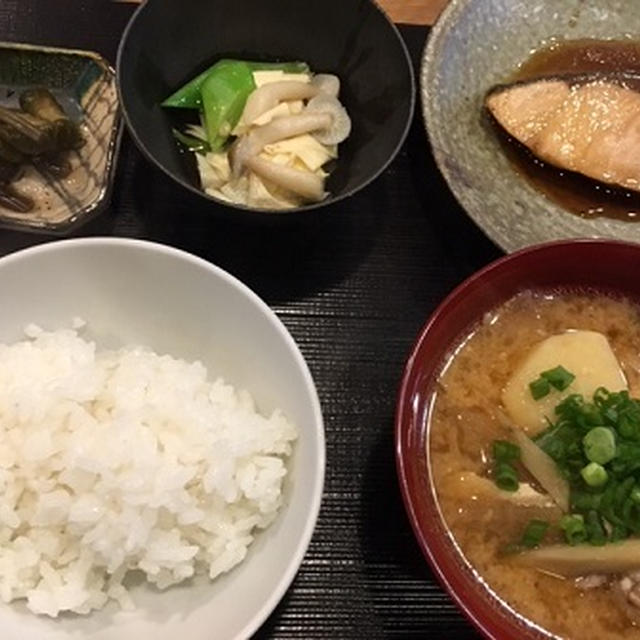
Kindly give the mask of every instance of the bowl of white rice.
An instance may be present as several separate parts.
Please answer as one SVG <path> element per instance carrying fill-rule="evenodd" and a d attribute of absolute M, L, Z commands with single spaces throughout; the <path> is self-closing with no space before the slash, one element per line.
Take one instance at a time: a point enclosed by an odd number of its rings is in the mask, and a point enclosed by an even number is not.
<path fill-rule="evenodd" d="M 150 242 L 108 238 L 60 240 L 0 258 L 0 514 L 0 625 L 2 640 L 228 639 L 249 637 L 268 617 L 294 578 L 310 540 L 320 507 L 325 461 L 323 421 L 315 385 L 299 349 L 279 318 L 251 290 L 223 270 L 184 252 Z"/>

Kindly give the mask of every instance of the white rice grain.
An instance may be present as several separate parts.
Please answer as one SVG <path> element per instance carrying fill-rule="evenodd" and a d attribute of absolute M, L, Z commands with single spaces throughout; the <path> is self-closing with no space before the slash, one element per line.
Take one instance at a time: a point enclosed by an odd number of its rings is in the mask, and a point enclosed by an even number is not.
<path fill-rule="evenodd" d="M 56 617 L 62 610 L 86 614 L 111 600 L 128 610 L 134 604 L 123 582 L 131 569 L 144 572 L 147 581 L 163 589 L 203 572 L 213 579 L 243 560 L 257 530 L 271 524 L 282 502 L 282 484 L 297 429 L 277 410 L 267 418 L 258 413 L 248 392 L 237 391 L 220 379 L 208 381 L 206 368 L 199 362 L 190 363 L 137 346 L 104 353 L 76 333 L 86 323 L 75 317 L 71 329 L 48 332 L 31 323 L 25 330 L 27 339 L 12 345 L 0 345 L 0 598 L 7 602 L 23 598 L 32 612 Z"/>

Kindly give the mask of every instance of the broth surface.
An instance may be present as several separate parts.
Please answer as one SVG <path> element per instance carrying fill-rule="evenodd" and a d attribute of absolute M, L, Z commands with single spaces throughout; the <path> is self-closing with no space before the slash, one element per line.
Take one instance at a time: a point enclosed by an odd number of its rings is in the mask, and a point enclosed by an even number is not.
<path fill-rule="evenodd" d="M 577 640 L 601 640 L 605 638 L 640 639 L 640 628 L 632 623 L 618 594 L 607 586 L 585 591 L 578 589 L 573 581 L 544 574 L 533 569 L 513 566 L 501 554 L 505 546 L 517 540 L 530 519 L 540 517 L 556 523 L 561 514 L 556 506 L 516 505 L 485 480 L 490 466 L 490 448 L 494 439 L 510 439 L 509 421 L 501 406 L 501 391 L 514 370 L 535 344 L 548 337 L 572 329 L 594 330 L 605 334 L 626 375 L 632 396 L 637 397 L 640 390 L 640 309 L 628 301 L 599 294 L 557 292 L 553 294 L 523 293 L 490 314 L 465 340 L 446 365 L 438 381 L 429 428 L 429 455 L 439 502 L 446 523 L 466 558 L 486 581 L 493 591 L 522 615 L 553 634 Z M 558 541 L 547 535 L 545 542 Z"/>

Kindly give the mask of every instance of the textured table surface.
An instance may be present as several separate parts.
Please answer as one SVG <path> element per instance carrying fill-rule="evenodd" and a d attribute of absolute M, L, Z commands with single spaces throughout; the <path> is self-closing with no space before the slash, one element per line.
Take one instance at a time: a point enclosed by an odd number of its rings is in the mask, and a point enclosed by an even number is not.
<path fill-rule="evenodd" d="M 478 637 L 434 579 L 413 538 L 399 495 L 394 462 L 393 434 L 395 402 L 404 362 L 418 331 L 442 298 L 467 276 L 500 253 L 460 210 L 433 164 L 419 108 L 409 136 L 397 159 L 373 185 L 354 197 L 316 215 L 273 220 L 268 224 L 240 225 L 218 210 L 203 207 L 171 184 L 142 158 L 126 134 L 123 141 L 110 209 L 75 234 L 81 236 L 113 234 L 163 242 L 198 254 L 241 278 L 273 307 L 299 344 L 317 383 L 326 424 L 327 468 L 323 505 L 312 543 L 292 587 L 258 634 L 257 638 L 420 638 L 465 640 Z M 114 61 L 118 39 L 134 7 L 100 0 L 0 0 L 0 39 L 95 49 Z M 53 238 L 0 230 L 0 255 Z M 404 25 L 400 28 L 418 68 L 428 28 Z"/>
<path fill-rule="evenodd" d="M 379 0 L 380 5 L 387 11 L 394 21 L 403 23 L 429 25 L 433 23 L 449 0 Z"/>

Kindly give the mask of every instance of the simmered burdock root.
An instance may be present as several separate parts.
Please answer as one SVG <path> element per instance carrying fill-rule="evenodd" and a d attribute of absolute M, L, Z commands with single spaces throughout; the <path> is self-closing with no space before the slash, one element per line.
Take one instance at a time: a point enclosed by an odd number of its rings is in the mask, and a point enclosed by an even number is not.
<path fill-rule="evenodd" d="M 496 87 L 487 96 L 485 104 L 499 125 L 511 136 L 526 147 L 538 158 L 561 169 L 573 171 L 599 181 L 640 192 L 640 93 L 631 87 L 637 85 L 637 79 L 620 75 L 609 77 L 595 75 L 590 77 L 582 76 L 565 76 Z"/>

